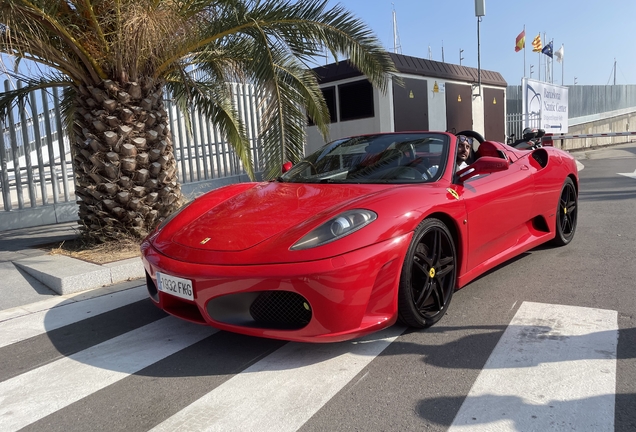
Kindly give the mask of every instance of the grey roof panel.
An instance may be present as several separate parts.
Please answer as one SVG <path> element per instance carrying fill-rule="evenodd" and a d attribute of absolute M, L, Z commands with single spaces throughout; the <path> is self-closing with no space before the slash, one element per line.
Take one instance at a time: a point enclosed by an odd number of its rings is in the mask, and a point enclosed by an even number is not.
<path fill-rule="evenodd" d="M 405 74 L 416 75 L 472 83 L 477 83 L 478 79 L 478 70 L 474 68 L 447 63 L 439 62 L 415 57 L 392 53 L 388 53 L 394 62 L 398 71 Z M 317 75 L 320 83 L 321 84 L 337 81 L 363 75 L 347 61 L 342 61 L 313 69 Z M 497 86 L 502 87 L 507 87 L 507 84 L 502 75 L 498 72 L 481 69 L 481 80 L 482 84 Z"/>

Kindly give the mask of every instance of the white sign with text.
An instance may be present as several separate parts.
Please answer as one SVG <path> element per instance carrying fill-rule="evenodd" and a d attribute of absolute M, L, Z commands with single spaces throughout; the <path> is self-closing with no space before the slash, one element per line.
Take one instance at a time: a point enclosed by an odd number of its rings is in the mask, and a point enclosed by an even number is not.
<path fill-rule="evenodd" d="M 522 106 L 524 122 L 524 127 L 536 127 L 544 129 L 548 133 L 568 133 L 568 88 L 540 81 L 523 78 L 522 83 L 523 106 Z"/>

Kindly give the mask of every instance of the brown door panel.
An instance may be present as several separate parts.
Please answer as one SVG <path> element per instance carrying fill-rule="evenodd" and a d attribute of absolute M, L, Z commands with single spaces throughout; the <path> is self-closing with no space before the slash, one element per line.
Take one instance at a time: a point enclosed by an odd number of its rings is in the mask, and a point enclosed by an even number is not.
<path fill-rule="evenodd" d="M 484 107 L 485 139 L 488 140 L 501 142 L 505 142 L 505 124 L 504 95 L 504 90 L 502 89 L 484 88 L 484 101 L 483 99 Z"/>
<path fill-rule="evenodd" d="M 396 84 L 393 85 L 394 125 L 395 131 L 417 131 L 429 129 L 428 112 L 428 104 L 427 81 L 413 79 L 403 78 L 404 87 Z"/>
<path fill-rule="evenodd" d="M 451 83 L 445 83 L 446 103 L 447 131 L 455 133 L 465 130 L 473 130 L 472 102 L 472 86 L 466 85 Z"/>

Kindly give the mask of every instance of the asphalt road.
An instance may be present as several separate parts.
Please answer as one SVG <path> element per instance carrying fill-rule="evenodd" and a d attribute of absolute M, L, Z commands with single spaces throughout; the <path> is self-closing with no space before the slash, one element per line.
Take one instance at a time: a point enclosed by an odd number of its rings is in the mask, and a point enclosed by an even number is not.
<path fill-rule="evenodd" d="M 143 298 L 143 287 L 135 294 L 125 292 L 108 297 L 112 304 L 105 306 L 104 299 L 0 323 L 0 430 L 60 431 L 235 430 L 369 431 L 544 430 L 636 431 L 636 235 L 636 144 L 578 155 L 585 168 L 581 172 L 578 230 L 572 244 L 561 248 L 539 247 L 497 268 L 456 292 L 446 317 L 427 331 L 409 331 L 396 326 L 361 341 L 323 345 L 297 344 L 239 336 L 181 322 L 164 315 Z M 539 371 L 542 389 L 526 374 Z M 532 367 L 516 367 L 512 362 L 529 362 Z M 463 415 L 472 426 L 458 424 Z M 11 335 L 13 344 L 3 343 Z"/>

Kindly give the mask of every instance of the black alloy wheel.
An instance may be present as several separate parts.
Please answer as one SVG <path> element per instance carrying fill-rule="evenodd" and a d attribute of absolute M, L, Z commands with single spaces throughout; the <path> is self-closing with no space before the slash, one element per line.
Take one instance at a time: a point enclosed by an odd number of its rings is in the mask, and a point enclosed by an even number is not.
<path fill-rule="evenodd" d="M 423 221 L 416 230 L 406 256 L 401 275 L 398 297 L 398 312 L 400 321 L 405 325 L 416 328 L 426 328 L 438 322 L 446 312 L 456 286 L 457 267 L 456 250 L 453 238 L 445 224 L 434 217 Z"/>
<path fill-rule="evenodd" d="M 557 208 L 556 221 L 556 231 L 553 243 L 558 246 L 563 246 L 569 244 L 573 238 L 576 230 L 578 211 L 578 195 L 572 179 L 568 177 L 564 183 Z"/>

